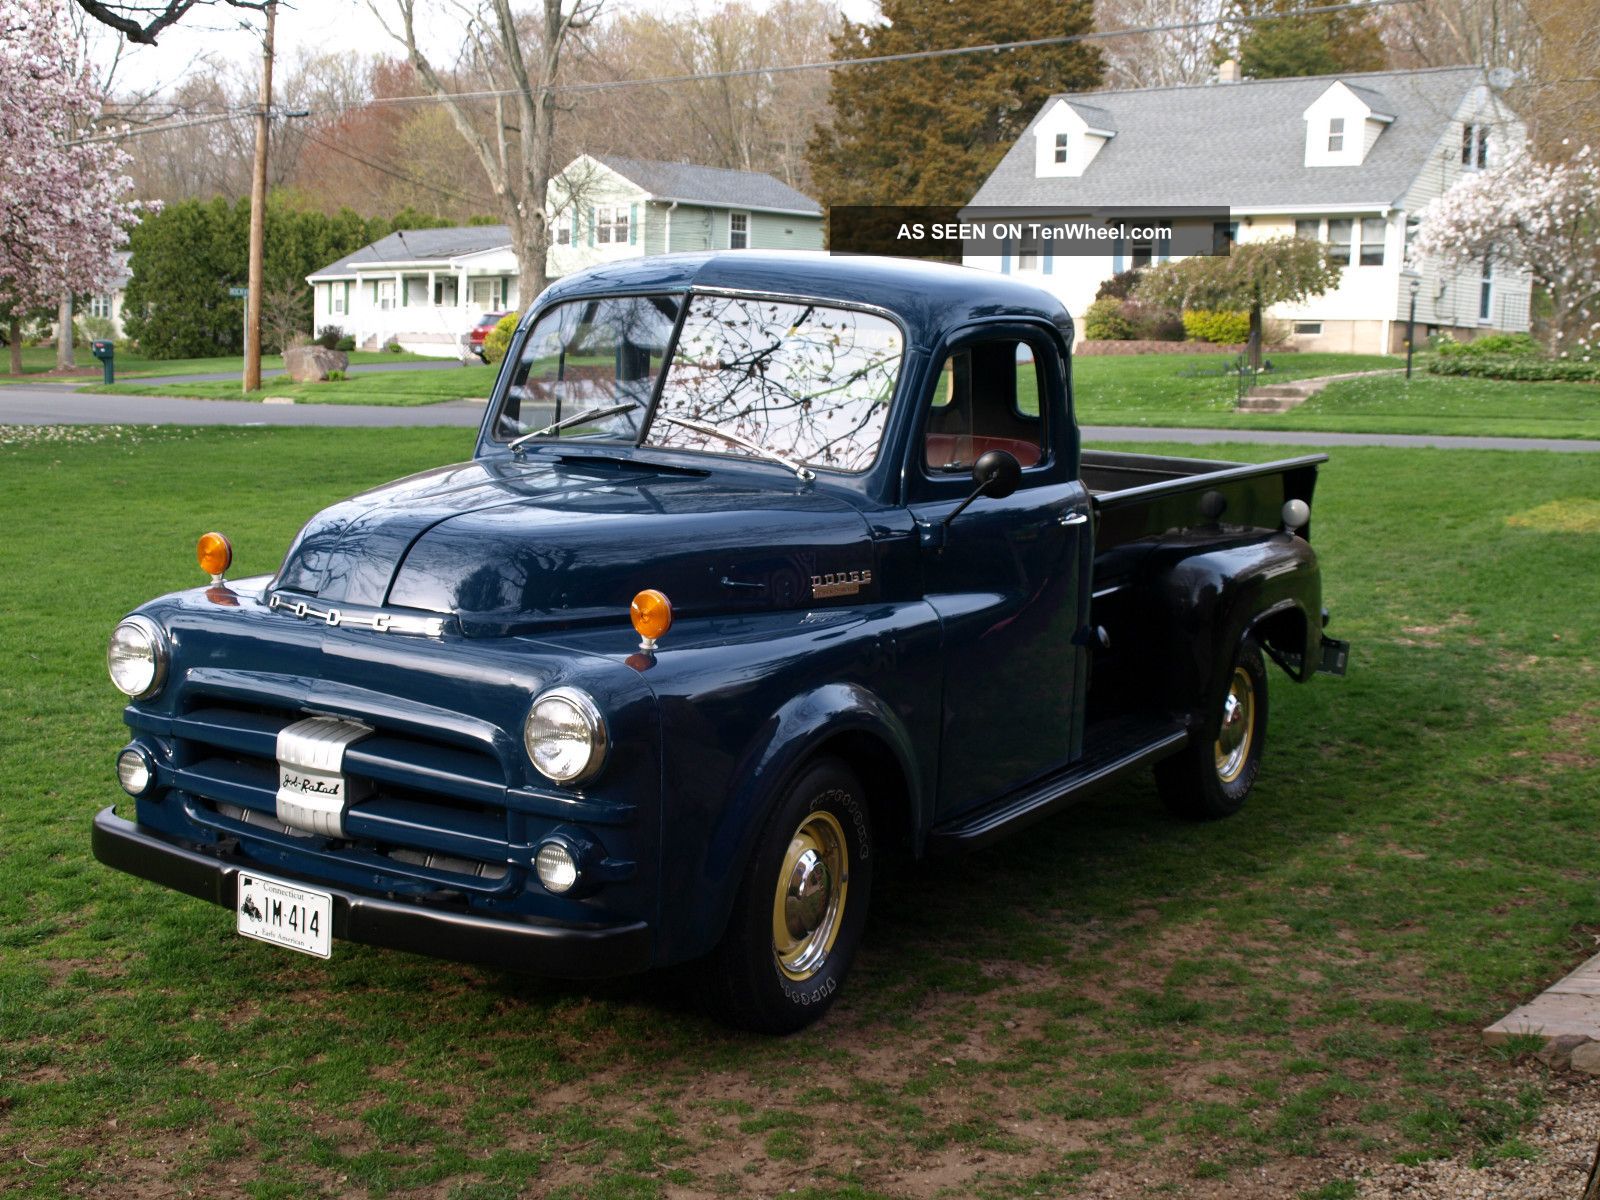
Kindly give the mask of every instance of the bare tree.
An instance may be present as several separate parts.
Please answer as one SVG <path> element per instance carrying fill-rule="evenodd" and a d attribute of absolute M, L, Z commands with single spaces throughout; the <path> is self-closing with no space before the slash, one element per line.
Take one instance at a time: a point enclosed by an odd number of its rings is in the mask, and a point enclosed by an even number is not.
<path fill-rule="evenodd" d="M 78 7 L 95 20 L 119 33 L 130 42 L 146 45 L 154 45 L 159 34 L 179 21 L 194 8 L 220 3 L 232 8 L 262 11 L 270 0 L 133 0 L 126 2 L 111 0 L 75 0 Z"/>
<path fill-rule="evenodd" d="M 442 101 L 459 134 L 473 152 L 490 183 L 510 231 L 520 273 L 519 295 L 526 306 L 546 285 L 550 226 L 546 210 L 550 182 L 557 170 L 555 141 L 558 106 L 555 84 L 565 50 L 598 13 L 600 0 L 542 0 L 535 29 L 527 30 L 512 11 L 511 0 L 483 0 L 465 9 L 463 52 L 478 76 L 511 93 L 492 98 L 492 120 L 486 123 L 468 100 L 462 99 L 420 48 L 415 28 L 416 0 L 391 0 L 400 22 L 398 31 L 388 23 L 376 0 L 368 0 L 369 7 L 406 51 L 422 85 Z"/>
<path fill-rule="evenodd" d="M 1104 85 L 1109 89 L 1123 89 L 1180 86 L 1205 82 L 1213 73 L 1213 56 L 1218 30 L 1216 25 L 1201 25 L 1189 28 L 1104 39 L 1098 44 L 1105 64 Z M 1222 0 L 1097 0 L 1095 6 L 1096 28 L 1106 30 L 1217 21 L 1222 14 Z"/>

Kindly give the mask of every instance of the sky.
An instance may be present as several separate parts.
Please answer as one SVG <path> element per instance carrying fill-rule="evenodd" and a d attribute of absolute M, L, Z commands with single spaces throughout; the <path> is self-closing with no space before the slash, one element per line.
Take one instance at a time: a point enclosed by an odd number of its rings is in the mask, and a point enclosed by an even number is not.
<path fill-rule="evenodd" d="M 261 15 L 219 4 L 195 8 L 178 24 L 162 32 L 155 47 L 133 47 L 118 66 L 115 84 L 119 93 L 165 90 L 193 71 L 206 69 L 205 60 L 239 63 L 259 61 Z M 276 29 L 277 51 L 282 61 L 291 61 L 301 49 L 320 50 L 340 44 L 360 53 L 400 53 L 400 45 L 391 39 L 364 0 L 293 0 L 280 3 Z M 419 0 L 419 26 L 426 49 L 441 60 L 448 60 L 451 4 L 446 0 Z M 692 0 L 606 0 L 605 12 L 645 9 L 693 10 Z M 873 0 L 837 0 L 839 6 L 852 20 L 867 20 L 878 11 Z M 98 48 L 97 58 L 108 55 L 111 43 L 108 34 Z M 379 9 L 394 12 L 393 0 L 375 0 Z M 432 30 L 423 18 L 429 12 L 436 14 Z"/>

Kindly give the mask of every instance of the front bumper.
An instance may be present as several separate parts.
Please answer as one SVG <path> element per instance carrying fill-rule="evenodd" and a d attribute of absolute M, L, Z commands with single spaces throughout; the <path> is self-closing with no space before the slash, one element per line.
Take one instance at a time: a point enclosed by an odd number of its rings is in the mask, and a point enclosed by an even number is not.
<path fill-rule="evenodd" d="M 333 938 L 465 962 L 488 964 L 559 978 L 598 978 L 642 972 L 650 966 L 650 931 L 644 921 L 598 927 L 516 919 L 498 920 L 467 913 L 343 891 L 314 880 L 297 881 L 333 895 Z M 236 901 L 237 876 L 241 868 L 254 872 L 253 865 L 222 850 L 199 850 L 165 838 L 120 817 L 108 806 L 93 820 L 92 853 L 103 864 L 231 909 Z M 265 871 L 295 883 L 293 877 Z"/>

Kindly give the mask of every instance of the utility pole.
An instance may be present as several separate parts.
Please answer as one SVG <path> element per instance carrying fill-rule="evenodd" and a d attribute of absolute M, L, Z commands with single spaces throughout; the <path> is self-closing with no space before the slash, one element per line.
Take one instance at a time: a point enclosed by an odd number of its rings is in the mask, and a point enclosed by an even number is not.
<path fill-rule="evenodd" d="M 265 30 L 259 104 L 256 116 L 256 136 L 252 188 L 243 380 L 242 387 L 245 392 L 255 391 L 261 384 L 261 312 L 263 285 L 264 228 L 270 107 L 271 109 L 276 0 L 269 0 L 265 8 Z"/>

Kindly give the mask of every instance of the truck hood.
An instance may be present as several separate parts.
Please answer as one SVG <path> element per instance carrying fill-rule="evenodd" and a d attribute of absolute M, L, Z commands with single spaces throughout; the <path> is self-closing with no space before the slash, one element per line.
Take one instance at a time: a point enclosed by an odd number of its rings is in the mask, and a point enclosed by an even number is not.
<path fill-rule="evenodd" d="M 345 500 L 321 512 L 307 524 L 289 550 L 273 586 L 337 605 L 392 606 L 458 615 L 464 633 L 488 635 L 604 620 L 624 621 L 632 596 L 645 587 L 664 591 L 680 616 L 797 607 L 812 604 L 812 576 L 854 572 L 870 573 L 853 602 L 872 598 L 874 554 L 868 523 L 852 506 L 800 482 L 735 483 L 702 474 L 577 455 L 559 462 L 486 460 L 436 469 Z"/>

